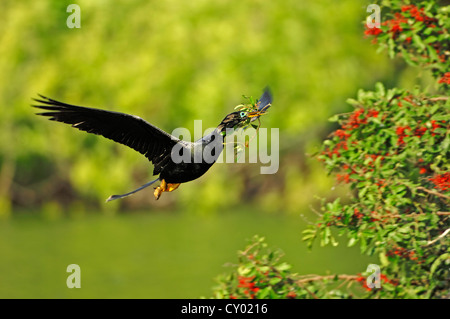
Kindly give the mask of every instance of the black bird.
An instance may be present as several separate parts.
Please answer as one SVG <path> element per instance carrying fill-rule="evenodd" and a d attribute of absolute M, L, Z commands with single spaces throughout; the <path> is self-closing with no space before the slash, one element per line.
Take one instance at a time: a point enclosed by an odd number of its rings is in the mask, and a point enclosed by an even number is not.
<path fill-rule="evenodd" d="M 107 201 L 125 197 L 137 192 L 151 185 L 159 180 L 160 184 L 154 191 L 154 197 L 158 200 L 162 192 L 170 192 L 178 188 L 180 184 L 194 180 L 203 175 L 216 161 L 223 149 L 225 135 L 232 129 L 247 125 L 261 116 L 271 106 L 272 98 L 270 91 L 266 88 L 262 96 L 252 108 L 243 108 L 239 111 L 228 114 L 213 132 L 194 142 L 183 141 L 165 132 L 137 116 L 116 112 L 68 104 L 40 95 L 40 99 L 34 99 L 38 104 L 33 106 L 47 111 L 37 115 L 47 116 L 51 120 L 70 124 L 77 129 L 102 136 L 127 146 L 146 156 L 154 165 L 153 175 L 159 175 L 159 177 L 128 193 L 121 195 L 111 195 Z"/>

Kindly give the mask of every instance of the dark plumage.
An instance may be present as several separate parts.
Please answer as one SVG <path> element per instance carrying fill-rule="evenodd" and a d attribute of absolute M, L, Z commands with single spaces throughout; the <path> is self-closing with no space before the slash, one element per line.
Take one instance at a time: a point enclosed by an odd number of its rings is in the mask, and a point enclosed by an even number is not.
<path fill-rule="evenodd" d="M 271 104 L 272 100 L 270 92 L 267 88 L 257 103 L 258 109 L 252 112 L 234 112 L 227 115 L 213 132 L 194 142 L 183 141 L 167 133 L 137 116 L 116 112 L 68 104 L 40 95 L 40 99 L 35 99 L 39 104 L 33 106 L 47 111 L 36 114 L 48 117 L 51 120 L 70 124 L 77 129 L 102 136 L 127 146 L 139 152 L 149 159 L 154 165 L 153 175 L 160 175 L 156 179 L 127 194 L 111 196 L 108 201 L 130 195 L 160 180 L 161 184 L 155 191 L 155 196 L 157 200 L 163 191 L 172 191 L 178 187 L 180 183 L 184 183 L 196 179 L 201 176 L 215 163 L 223 148 L 223 143 L 227 129 L 238 127 L 250 118 L 254 120 L 264 113 Z M 196 160 L 199 152 L 204 153 L 206 148 L 207 154 L 211 154 L 210 158 L 199 157 L 200 161 Z"/>

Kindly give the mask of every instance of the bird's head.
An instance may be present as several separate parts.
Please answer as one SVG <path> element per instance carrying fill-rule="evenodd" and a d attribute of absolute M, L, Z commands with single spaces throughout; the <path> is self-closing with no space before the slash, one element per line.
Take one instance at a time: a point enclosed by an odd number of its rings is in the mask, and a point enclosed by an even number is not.
<path fill-rule="evenodd" d="M 244 126 L 255 120 L 265 112 L 258 111 L 254 111 L 250 112 L 244 111 L 240 111 L 234 112 L 229 114 L 222 120 L 221 125 L 225 129 L 239 128 Z"/>
<path fill-rule="evenodd" d="M 231 129 L 235 129 L 244 127 L 245 128 L 250 126 L 250 123 L 258 119 L 262 115 L 266 114 L 267 109 L 271 106 L 272 101 L 272 97 L 269 88 L 266 88 L 263 94 L 259 100 L 255 101 L 251 98 L 246 98 L 250 100 L 250 104 L 241 104 L 234 108 L 239 110 L 229 114 L 228 114 L 219 125 L 219 130 Z"/>

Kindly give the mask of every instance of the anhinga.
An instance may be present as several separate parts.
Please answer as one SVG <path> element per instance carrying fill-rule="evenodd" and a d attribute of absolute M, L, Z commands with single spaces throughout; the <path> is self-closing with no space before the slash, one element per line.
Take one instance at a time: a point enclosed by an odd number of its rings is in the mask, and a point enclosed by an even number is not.
<path fill-rule="evenodd" d="M 125 197 L 141 190 L 151 185 L 157 181 L 161 181 L 160 185 L 154 191 L 154 197 L 158 200 L 162 192 L 170 192 L 178 188 L 180 184 L 194 180 L 203 175 L 215 162 L 223 149 L 224 139 L 229 130 L 243 126 L 257 119 L 271 106 L 272 100 L 270 91 L 266 88 L 263 94 L 253 107 L 228 114 L 221 122 L 213 132 L 194 142 L 183 141 L 167 133 L 137 116 L 116 112 L 68 104 L 40 95 L 41 99 L 34 100 L 41 104 L 32 106 L 48 111 L 36 114 L 46 116 L 51 120 L 70 124 L 77 129 L 102 136 L 127 146 L 146 156 L 154 165 L 153 175 L 159 175 L 159 177 L 128 193 L 121 195 L 111 195 L 107 201 Z M 200 157 L 200 161 L 195 158 L 200 152 L 202 156 L 206 148 L 210 148 L 210 158 Z M 177 159 L 175 155 L 184 154 L 183 160 Z"/>

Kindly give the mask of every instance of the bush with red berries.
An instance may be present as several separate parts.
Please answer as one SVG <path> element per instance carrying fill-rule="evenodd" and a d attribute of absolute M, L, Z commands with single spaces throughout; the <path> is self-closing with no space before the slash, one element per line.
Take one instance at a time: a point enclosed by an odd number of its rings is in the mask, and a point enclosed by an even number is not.
<path fill-rule="evenodd" d="M 221 279 L 221 284 L 215 291 L 215 297 L 226 298 L 450 298 L 450 101 L 448 95 L 450 84 L 449 7 L 432 0 L 412 4 L 408 1 L 383 1 L 383 20 L 379 25 L 364 32 L 381 49 L 387 49 L 391 57 L 401 57 L 409 64 L 430 70 L 436 85 L 435 93 L 430 94 L 419 88 L 411 91 L 399 88 L 386 89 L 383 84 L 377 83 L 374 91 L 360 90 L 355 98 L 347 101 L 354 109 L 350 112 L 333 116 L 330 120 L 339 126 L 324 143 L 316 158 L 323 162 L 329 173 L 336 175 L 336 183 L 348 187 L 352 195 L 350 199 L 337 199 L 328 203 L 324 198 L 319 219 L 305 231 L 303 239 L 311 246 L 317 240 L 322 245 L 337 245 L 336 236 L 346 237 L 348 246 L 359 245 L 362 254 L 379 257 L 379 287 L 368 285 L 367 274 L 317 276 L 299 276 L 289 272 L 289 265 L 279 262 L 272 251 L 262 252 L 263 241 L 257 238 L 241 255 L 235 272 Z M 365 289 L 356 290 L 347 289 L 355 284 Z"/>
<path fill-rule="evenodd" d="M 322 215 L 314 226 L 304 232 L 304 238 L 310 245 L 317 237 L 323 245 L 336 242 L 333 231 L 348 238 L 348 246 L 359 244 L 362 253 L 379 257 L 382 274 L 397 284 L 388 289 L 371 289 L 370 296 L 399 298 L 446 297 L 450 290 L 450 243 L 449 239 L 450 221 L 450 102 L 446 96 L 430 96 L 419 91 L 411 92 L 395 88 L 388 90 L 378 83 L 374 92 L 360 91 L 357 98 L 348 101 L 356 109 L 352 112 L 335 116 L 330 120 L 338 122 L 340 127 L 324 143 L 318 159 L 322 161 L 330 173 L 335 173 L 337 182 L 348 185 L 353 196 L 350 202 L 344 202 L 339 198 L 322 206 Z"/>
<path fill-rule="evenodd" d="M 250 244 L 242 251 L 238 251 L 239 264 L 235 266 L 235 271 L 230 274 L 219 277 L 219 285 L 214 289 L 214 298 L 245 299 L 262 299 L 266 298 L 273 299 L 281 299 L 302 297 L 306 297 L 305 292 L 301 289 L 297 283 L 298 278 L 296 274 L 291 273 L 289 264 L 281 261 L 282 253 L 278 250 L 270 249 L 262 237 L 255 236 Z"/>
<path fill-rule="evenodd" d="M 397 55 L 402 57 L 407 63 L 413 66 L 420 66 L 431 70 L 433 75 L 439 84 L 450 85 L 449 59 L 450 55 L 450 41 L 449 37 L 450 21 L 448 14 L 450 9 L 449 6 L 440 5 L 433 1 L 423 1 L 416 4 L 410 4 L 409 1 L 385 1 L 383 4 L 383 16 L 387 17 L 380 25 L 373 28 L 366 27 L 365 35 L 373 38 L 373 42 L 379 45 L 380 50 L 387 49 L 390 57 L 393 58 Z"/>

